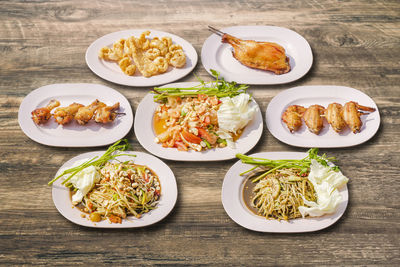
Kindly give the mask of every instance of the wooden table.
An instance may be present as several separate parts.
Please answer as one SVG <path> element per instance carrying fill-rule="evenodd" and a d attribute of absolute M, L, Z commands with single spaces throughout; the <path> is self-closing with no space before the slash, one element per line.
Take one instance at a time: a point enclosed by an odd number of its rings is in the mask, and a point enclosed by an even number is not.
<path fill-rule="evenodd" d="M 0 196 L 0 265 L 49 264 L 82 265 L 99 263 L 122 265 L 293 265 L 400 265 L 399 248 L 400 241 L 399 185 L 400 139 L 399 135 L 400 79 L 399 67 L 400 43 L 400 3 L 396 1 L 294 1 L 207 1 L 98 1 L 3 1 L 0 5 L 0 43 L 1 50 L 0 95 Z M 96 148 L 58 148 L 41 145 L 29 139 L 20 129 L 17 119 L 19 105 L 27 94 L 38 87 L 55 83 L 98 83 L 114 88 L 128 98 L 134 111 L 149 88 L 136 88 L 117 85 L 103 80 L 90 71 L 85 62 L 85 52 L 89 44 L 105 34 L 126 29 L 156 29 L 176 34 L 191 42 L 199 55 L 204 41 L 210 34 L 207 24 L 220 28 L 237 25 L 274 25 L 292 29 L 306 38 L 312 47 L 314 58 L 313 67 L 305 77 L 289 84 L 274 86 L 251 86 L 251 90 L 263 113 L 272 97 L 288 88 L 304 85 L 341 85 L 359 89 L 374 99 L 380 109 L 381 125 L 377 134 L 366 143 L 354 147 L 320 150 L 339 159 L 338 163 L 349 178 L 349 205 L 344 215 L 336 224 L 322 231 L 300 234 L 273 234 L 253 232 L 240 227 L 227 216 L 221 203 L 221 187 L 225 173 L 236 160 L 209 163 L 165 161 L 176 175 L 179 194 L 177 203 L 172 213 L 161 222 L 147 228 L 118 230 L 89 229 L 69 222 L 54 207 L 48 182 L 64 162 L 81 153 L 96 150 Z M 306 151 L 283 143 L 273 137 L 264 126 L 262 138 L 251 152 L 274 151 Z M 133 128 L 127 136 L 135 151 L 145 151 L 136 140 Z M 199 61 L 193 72 L 205 80 L 211 79 Z M 190 74 L 179 81 L 196 81 L 195 77 Z"/>

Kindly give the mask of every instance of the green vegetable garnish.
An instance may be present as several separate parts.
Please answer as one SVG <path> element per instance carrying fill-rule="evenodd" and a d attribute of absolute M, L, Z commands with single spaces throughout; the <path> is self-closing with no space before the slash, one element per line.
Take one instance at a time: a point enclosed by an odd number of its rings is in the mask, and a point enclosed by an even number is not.
<path fill-rule="evenodd" d="M 206 144 L 207 148 L 211 149 L 212 148 L 211 145 L 207 140 L 203 139 L 201 140 Z"/>
<path fill-rule="evenodd" d="M 219 138 L 217 139 L 217 143 L 222 143 L 226 145 L 227 145 L 227 141 L 225 139 Z M 240 155 L 242 154 L 237 154 Z"/>
<path fill-rule="evenodd" d="M 252 171 L 258 167 L 263 166 L 269 167 L 270 169 L 252 180 L 254 182 L 256 182 L 263 178 L 273 171 L 283 168 L 295 168 L 300 170 L 300 174 L 306 173 L 310 169 L 311 163 L 311 159 L 314 159 L 318 162 L 324 166 L 329 167 L 336 172 L 340 170 L 338 166 L 330 167 L 328 164 L 329 161 L 336 161 L 335 157 L 327 157 L 325 153 L 321 156 L 318 155 L 318 148 L 312 148 L 308 150 L 308 156 L 300 160 L 295 160 L 291 159 L 285 160 L 273 160 L 261 158 L 251 157 L 241 154 L 236 155 L 237 158 L 241 159 L 242 163 L 248 164 L 255 165 L 254 167 L 240 174 L 243 175 Z"/>
<path fill-rule="evenodd" d="M 49 182 L 48 185 L 52 184 L 61 177 L 67 174 L 71 174 L 61 183 L 64 184 L 67 182 L 76 174 L 80 171 L 90 166 L 101 167 L 105 165 L 109 161 L 123 155 L 135 157 L 137 156 L 135 155 L 119 153 L 116 151 L 124 151 L 129 150 L 130 146 L 127 139 L 123 139 L 118 141 L 109 147 L 105 153 L 100 157 L 97 156 L 87 161 L 76 167 L 65 170 L 59 175 Z"/>
<path fill-rule="evenodd" d="M 210 71 L 216 80 L 214 81 L 206 82 L 196 76 L 200 83 L 198 86 L 186 88 L 176 88 L 172 87 L 166 88 L 155 87 L 152 92 L 154 95 L 154 101 L 159 102 L 165 102 L 169 96 L 195 96 L 201 94 L 212 96 L 217 96 L 218 98 L 227 97 L 233 97 L 242 93 L 246 93 L 248 85 L 239 85 L 235 82 L 228 82 L 223 79 L 217 71 L 211 69 Z"/>

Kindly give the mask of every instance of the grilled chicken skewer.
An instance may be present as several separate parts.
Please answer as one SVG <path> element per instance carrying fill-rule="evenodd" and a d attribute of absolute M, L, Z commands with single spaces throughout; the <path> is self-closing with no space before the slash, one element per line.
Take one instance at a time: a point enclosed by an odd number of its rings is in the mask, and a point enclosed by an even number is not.
<path fill-rule="evenodd" d="M 47 122 L 51 117 L 51 110 L 59 106 L 60 104 L 60 102 L 54 99 L 49 102 L 49 103 L 46 107 L 38 108 L 32 111 L 31 113 L 33 121 L 37 124 L 43 124 Z"/>
<path fill-rule="evenodd" d="M 343 118 L 347 125 L 349 126 L 353 133 L 359 133 L 362 126 L 361 115 L 365 115 L 370 113 L 364 113 L 359 111 L 359 110 L 371 112 L 374 112 L 375 110 L 374 108 L 363 106 L 358 104 L 357 102 L 351 101 L 352 102 L 348 102 L 344 105 L 343 112 Z"/>
<path fill-rule="evenodd" d="M 323 127 L 323 117 L 325 108 L 323 106 L 317 105 L 312 105 L 304 112 L 303 117 L 304 120 L 309 130 L 313 133 L 318 135 L 321 130 Z"/>
<path fill-rule="evenodd" d="M 283 74 L 289 72 L 291 68 L 289 64 L 289 59 L 285 53 L 285 49 L 281 46 L 275 43 L 269 42 L 259 42 L 252 40 L 243 40 L 222 32 L 208 25 L 210 31 L 222 37 L 222 42 L 230 44 L 234 50 L 232 53 L 234 58 L 244 65 L 253 68 L 275 72 L 273 73 L 278 74 Z"/>
<path fill-rule="evenodd" d="M 295 105 L 290 105 L 285 111 L 282 115 L 282 119 L 286 124 L 291 133 L 298 130 L 301 127 L 302 123 L 302 117 L 304 113 L 306 110 L 303 106 Z"/>

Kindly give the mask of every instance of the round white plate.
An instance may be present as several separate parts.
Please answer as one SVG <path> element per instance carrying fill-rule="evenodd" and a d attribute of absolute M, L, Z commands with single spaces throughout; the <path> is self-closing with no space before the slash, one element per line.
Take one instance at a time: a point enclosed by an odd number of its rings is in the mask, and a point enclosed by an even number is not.
<path fill-rule="evenodd" d="M 312 65 L 313 57 L 310 45 L 302 36 L 295 32 L 286 28 L 271 26 L 236 26 L 222 29 L 221 31 L 241 39 L 260 41 L 274 42 L 284 47 L 286 54 L 290 60 L 291 71 L 285 74 L 277 75 L 272 72 L 255 69 L 243 65 L 233 57 L 232 53 L 233 49 L 231 45 L 222 43 L 220 36 L 213 34 L 204 42 L 201 53 L 201 58 L 204 68 L 211 74 L 210 69 L 216 70 L 228 81 L 235 81 L 239 83 L 254 84 L 282 84 L 294 81 L 302 77 L 308 72 Z"/>
<path fill-rule="evenodd" d="M 268 129 L 274 137 L 287 144 L 300 147 L 318 147 L 322 148 L 335 147 L 345 147 L 357 145 L 365 142 L 375 135 L 380 125 L 380 117 L 378 108 L 373 100 L 368 96 L 362 92 L 353 88 L 338 86 L 299 86 L 283 91 L 274 97 L 269 104 L 266 111 L 266 122 Z M 294 133 L 290 133 L 285 123 L 281 120 L 281 116 L 288 106 L 296 104 L 301 105 L 307 108 L 311 105 L 316 104 L 322 105 L 326 108 L 330 103 L 336 102 L 343 105 L 349 101 L 353 101 L 357 102 L 361 105 L 372 107 L 376 109 L 376 111 L 360 117 L 363 123 L 360 133 L 355 134 L 348 128 L 339 134 L 335 132 L 324 119 L 324 127 L 318 135 L 311 133 L 303 121 L 302 127 Z"/>
<path fill-rule="evenodd" d="M 158 37 L 171 37 L 174 44 L 178 44 L 182 46 L 183 50 L 186 55 L 186 65 L 182 68 L 170 68 L 166 73 L 146 78 L 137 70 L 135 76 L 128 76 L 122 72 L 117 63 L 103 60 L 98 57 L 99 50 L 105 46 L 112 47 L 113 43 L 122 38 L 126 39 L 131 36 L 139 37 L 142 32 L 146 31 L 146 29 L 135 29 L 116 32 L 108 34 L 94 41 L 88 48 L 86 52 L 86 62 L 89 67 L 95 74 L 104 79 L 115 83 L 130 86 L 154 86 L 169 83 L 177 80 L 185 76 L 193 70 L 197 63 L 198 57 L 196 51 L 191 44 L 182 38 L 173 34 L 155 30 L 148 30 L 152 33 L 147 37 L 151 38 Z"/>
<path fill-rule="evenodd" d="M 136 111 L 134 126 L 135 134 L 140 144 L 149 152 L 159 157 L 171 160 L 186 161 L 208 161 L 225 160 L 235 158 L 236 153 L 246 153 L 257 144 L 261 136 L 263 128 L 263 122 L 261 113 L 259 108 L 255 115 L 253 120 L 246 126 L 244 131 L 238 140 L 235 143 L 237 147 L 233 149 L 228 147 L 222 148 L 217 148 L 199 152 L 191 150 L 187 151 L 180 151 L 175 148 L 165 148 L 154 142 L 156 136 L 153 127 L 153 118 L 155 110 L 159 104 L 153 101 L 153 94 L 148 94 L 141 101 Z M 192 87 L 199 84 L 195 82 L 188 82 L 186 83 L 177 83 L 166 85 L 169 87 Z M 258 106 L 258 105 L 253 99 L 253 104 Z"/>
<path fill-rule="evenodd" d="M 348 202 L 348 194 L 347 185 L 342 187 L 339 191 L 342 199 L 335 213 L 326 215 L 319 217 L 310 217 L 294 219 L 289 221 L 268 220 L 255 214 L 247 208 L 243 200 L 243 187 L 246 177 L 238 175 L 251 168 L 253 165 L 244 164 L 239 160 L 229 169 L 224 179 L 222 189 L 222 202 L 225 210 L 231 219 L 241 226 L 251 230 L 262 232 L 287 233 L 309 232 L 323 229 L 333 224 L 342 216 L 346 209 Z M 278 159 L 301 159 L 307 156 L 307 153 L 289 152 L 263 152 L 249 155 L 255 157 L 266 158 L 275 160 Z"/>
<path fill-rule="evenodd" d="M 76 224 L 89 227 L 104 228 L 133 228 L 147 226 L 155 223 L 161 220 L 171 212 L 177 200 L 177 186 L 175 176 L 169 167 L 159 159 L 146 153 L 140 152 L 123 152 L 123 153 L 136 155 L 136 157 L 122 156 L 118 157 L 119 161 L 133 160 L 135 164 L 145 165 L 154 171 L 158 175 L 161 186 L 161 196 L 156 209 L 144 214 L 139 219 L 133 216 L 130 216 L 123 220 L 121 224 L 111 224 L 106 220 L 94 223 L 87 218 L 83 218 L 80 216 L 84 213 L 77 208 L 74 208 L 72 204 L 69 189 L 62 185 L 62 178 L 58 179 L 52 186 L 52 195 L 53 201 L 58 211 L 67 219 Z M 105 151 L 99 151 L 97 152 L 90 152 L 81 154 L 69 160 L 61 167 L 59 171 L 65 169 L 70 168 L 76 161 L 103 155 Z"/>
<path fill-rule="evenodd" d="M 79 83 L 75 84 L 53 84 L 41 87 L 33 91 L 26 96 L 22 102 L 19 109 L 18 118 L 19 124 L 22 130 L 28 137 L 37 142 L 46 145 L 60 147 L 86 147 L 101 146 L 111 144 L 124 137 L 132 127 L 133 119 L 132 109 L 127 99 L 121 94 L 115 90 L 99 84 L 92 84 Z M 118 116 L 115 121 L 107 124 L 102 124 L 91 121 L 85 125 L 79 125 L 75 120 L 70 123 L 63 126 L 57 124 L 53 116 L 46 124 L 36 125 L 31 117 L 31 112 L 37 108 L 44 107 L 49 103 L 51 99 L 57 99 L 60 103 L 61 108 L 67 106 L 74 102 L 80 103 L 84 105 L 88 105 L 97 99 L 108 105 L 112 105 L 119 101 L 120 105 L 118 112 L 125 113 L 125 115 Z"/>

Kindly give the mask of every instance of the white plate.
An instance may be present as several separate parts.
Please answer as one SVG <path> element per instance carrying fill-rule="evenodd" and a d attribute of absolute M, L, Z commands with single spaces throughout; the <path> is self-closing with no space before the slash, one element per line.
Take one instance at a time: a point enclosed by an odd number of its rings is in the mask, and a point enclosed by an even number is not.
<path fill-rule="evenodd" d="M 274 137 L 287 144 L 300 147 L 318 147 L 322 148 L 335 147 L 345 147 L 357 145 L 365 142 L 375 135 L 380 125 L 380 117 L 378 108 L 373 100 L 368 96 L 362 92 L 353 88 L 338 86 L 299 86 L 283 91 L 274 97 L 269 104 L 266 111 L 266 123 L 269 130 Z M 296 104 L 308 107 L 314 104 L 318 104 L 326 107 L 333 102 L 344 104 L 349 101 L 353 101 L 357 102 L 361 105 L 372 107 L 376 109 L 376 111 L 360 117 L 363 123 L 360 133 L 354 134 L 348 128 L 339 134 L 335 132 L 324 119 L 324 127 L 318 135 L 311 133 L 303 121 L 302 128 L 291 134 L 285 123 L 281 120 L 281 116 L 288 106 Z"/>
<path fill-rule="evenodd" d="M 201 58 L 204 68 L 211 74 L 210 69 L 216 70 L 228 81 L 235 81 L 239 83 L 252 84 L 282 84 L 294 81 L 302 77 L 308 72 L 312 65 L 313 57 L 310 45 L 302 36 L 295 32 L 286 28 L 271 26 L 236 26 L 222 29 L 221 31 L 232 35 L 238 38 L 250 40 L 274 42 L 284 47 L 286 54 L 290 60 L 291 71 L 285 74 L 277 75 L 271 72 L 251 68 L 243 65 L 233 57 L 232 53 L 233 49 L 231 45 L 222 43 L 220 36 L 213 34 L 204 42 L 201 53 Z"/>
<path fill-rule="evenodd" d="M 294 219 L 289 221 L 268 220 L 255 214 L 247 208 L 242 195 L 244 183 L 247 177 L 238 175 L 251 168 L 253 165 L 244 164 L 239 160 L 229 169 L 224 179 L 222 189 L 222 201 L 224 209 L 233 221 L 245 228 L 256 231 L 263 232 L 286 233 L 292 233 L 316 231 L 328 227 L 333 224 L 342 216 L 346 209 L 348 202 L 348 194 L 347 185 L 342 187 L 339 191 L 342 199 L 335 213 L 326 215 L 319 217 L 311 217 Z M 264 152 L 250 155 L 251 156 L 272 159 L 301 159 L 307 156 L 307 153 L 289 152 Z"/>
<path fill-rule="evenodd" d="M 41 87 L 33 91 L 26 96 L 20 106 L 18 116 L 19 124 L 22 130 L 28 137 L 37 142 L 45 145 L 61 147 L 84 147 L 101 146 L 111 144 L 125 136 L 132 127 L 133 119 L 132 109 L 127 99 L 121 94 L 115 90 L 99 84 L 92 84 L 78 83 L 76 84 L 53 84 Z M 75 120 L 64 126 L 58 125 L 53 117 L 45 124 L 39 126 L 34 123 L 31 117 L 31 112 L 37 108 L 46 106 L 51 99 L 57 99 L 63 107 L 67 106 L 74 102 L 87 105 L 97 99 L 109 105 L 119 102 L 120 106 L 118 111 L 126 114 L 117 117 L 114 122 L 106 124 L 102 124 L 91 121 L 85 125 L 79 125 Z"/>
<path fill-rule="evenodd" d="M 136 155 L 136 157 L 122 156 L 117 158 L 122 161 L 127 160 L 133 160 L 135 164 L 145 165 L 154 171 L 158 175 L 161 186 L 161 196 L 156 209 L 144 214 L 139 219 L 133 216 L 130 216 L 123 220 L 121 224 L 111 224 L 106 220 L 95 223 L 86 218 L 81 217 L 82 212 L 77 208 L 73 208 L 69 189 L 62 185 L 62 178 L 58 179 L 52 186 L 52 196 L 54 204 L 60 213 L 67 219 L 76 224 L 89 227 L 104 228 L 131 228 L 147 226 L 155 223 L 161 220 L 169 214 L 175 205 L 177 198 L 177 186 L 175 176 L 169 167 L 159 159 L 146 153 L 140 152 L 123 152 Z M 70 168 L 76 161 L 103 155 L 105 151 L 99 151 L 97 152 L 90 152 L 81 154 L 69 160 L 61 167 L 59 171 L 65 169 Z"/>
<path fill-rule="evenodd" d="M 182 46 L 183 50 L 186 55 L 186 65 L 182 68 L 170 68 L 166 73 L 146 78 L 140 74 L 137 69 L 135 76 L 128 76 L 122 72 L 117 63 L 103 60 L 98 57 L 98 54 L 101 48 L 107 46 L 112 48 L 112 44 L 122 38 L 126 39 L 131 36 L 139 37 L 142 32 L 146 31 L 146 29 L 135 29 L 116 32 L 108 34 L 94 41 L 88 48 L 86 52 L 86 62 L 89 67 L 95 74 L 104 79 L 115 83 L 130 86 L 154 86 L 169 83 L 177 80 L 185 76 L 193 70 L 197 63 L 198 57 L 196 51 L 191 44 L 182 38 L 173 34 L 155 30 L 148 30 L 152 33 L 147 37 L 151 38 L 158 37 L 171 37 L 174 44 L 178 44 Z"/>
<path fill-rule="evenodd" d="M 172 160 L 187 161 L 206 161 L 225 160 L 235 158 L 236 153 L 246 153 L 257 144 L 262 134 L 263 126 L 262 116 L 259 108 L 255 115 L 253 120 L 246 126 L 244 131 L 238 140 L 235 143 L 237 148 L 233 149 L 228 147 L 222 148 L 217 148 L 199 152 L 191 150 L 187 151 L 179 151 L 175 148 L 165 148 L 154 142 L 156 136 L 153 127 L 153 116 L 156 109 L 159 104 L 153 101 L 153 94 L 148 94 L 141 101 L 136 111 L 134 126 L 135 134 L 140 144 L 149 152 L 159 157 Z M 177 83 L 166 85 L 169 87 L 191 87 L 199 84 L 195 82 L 186 82 L 184 83 Z M 254 106 L 258 104 L 253 100 Z"/>

